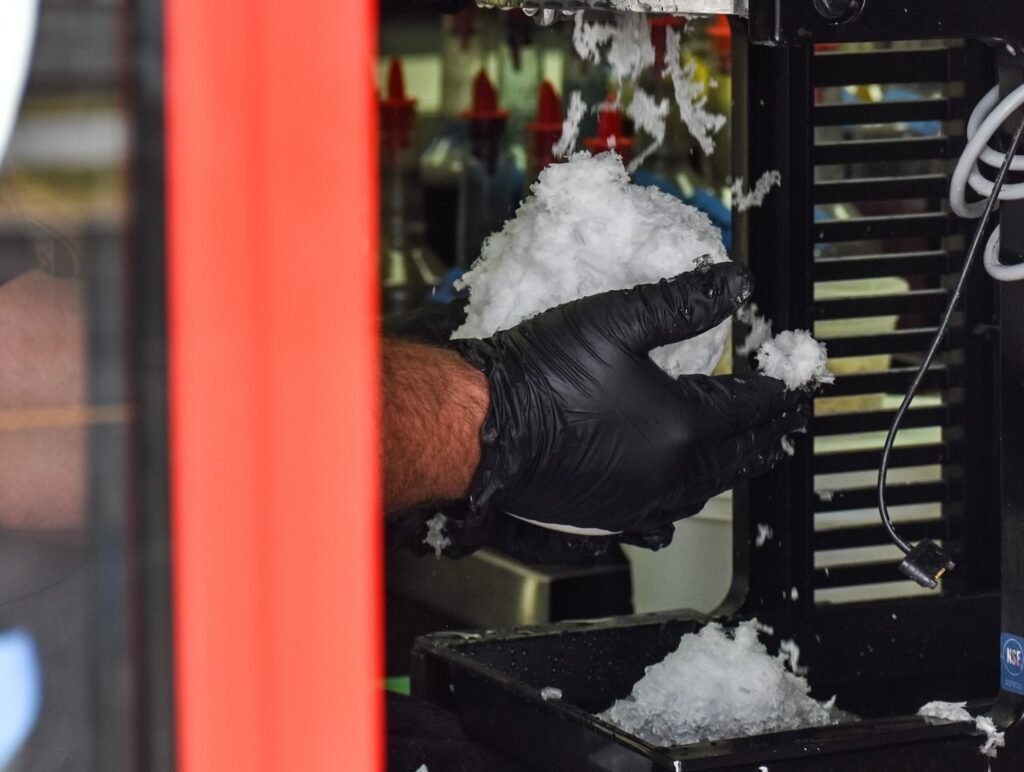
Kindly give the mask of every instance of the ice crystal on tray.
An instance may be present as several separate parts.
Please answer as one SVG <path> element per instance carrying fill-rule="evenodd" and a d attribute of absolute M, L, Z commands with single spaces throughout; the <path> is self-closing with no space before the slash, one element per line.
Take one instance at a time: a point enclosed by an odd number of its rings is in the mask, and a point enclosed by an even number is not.
<path fill-rule="evenodd" d="M 966 708 L 966 702 L 952 702 L 934 701 L 926 704 L 918 710 L 918 715 L 928 719 L 937 719 L 941 721 L 948 721 L 974 723 L 977 730 L 986 734 L 986 739 L 979 749 L 982 754 L 992 758 L 997 756 L 998 749 L 1005 746 L 1005 739 L 1004 732 L 998 730 L 990 717 L 983 715 L 973 716 Z"/>

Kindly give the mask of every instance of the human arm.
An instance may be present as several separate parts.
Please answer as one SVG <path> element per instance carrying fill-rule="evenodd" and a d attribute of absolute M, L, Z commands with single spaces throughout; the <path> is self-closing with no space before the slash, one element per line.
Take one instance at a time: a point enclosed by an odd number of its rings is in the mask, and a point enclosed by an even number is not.
<path fill-rule="evenodd" d="M 70 419 L 85 406 L 85 322 L 79 282 L 55 278 L 33 270 L 0 286 L 0 477 L 0 526 L 46 530 L 75 530 L 81 526 L 86 484 L 86 437 L 83 422 Z"/>
<path fill-rule="evenodd" d="M 471 445 L 480 460 L 469 486 L 467 511 L 451 518 L 446 532 L 460 550 L 495 542 L 516 546 L 532 539 L 529 552 L 564 557 L 565 550 L 551 549 L 550 529 L 584 529 L 657 549 L 670 541 L 675 520 L 697 513 L 710 497 L 774 465 L 782 457 L 781 437 L 805 425 L 810 395 L 802 392 L 786 392 L 782 383 L 762 376 L 685 376 L 675 380 L 655 366 L 647 354 L 652 348 L 700 334 L 725 321 L 750 294 L 750 276 L 737 265 L 723 264 L 653 284 L 586 298 L 552 309 L 487 339 L 452 341 L 462 357 L 486 376 L 490 397 L 478 442 Z M 609 542 L 609 538 L 558 534 L 558 546 L 570 545 L 570 552 L 591 556 Z M 508 515 L 517 515 L 544 526 L 540 530 Z"/>
<path fill-rule="evenodd" d="M 454 350 L 386 338 L 383 344 L 383 454 L 385 508 L 391 512 L 431 503 L 439 504 L 466 498 L 472 478 L 480 459 L 480 431 L 488 406 L 488 385 L 484 375 L 468 364 Z"/>

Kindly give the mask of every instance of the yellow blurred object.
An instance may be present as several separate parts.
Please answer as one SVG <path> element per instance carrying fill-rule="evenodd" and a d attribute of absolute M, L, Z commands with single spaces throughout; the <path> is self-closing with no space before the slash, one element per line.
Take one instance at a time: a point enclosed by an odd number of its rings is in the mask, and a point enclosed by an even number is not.
<path fill-rule="evenodd" d="M 840 281 L 820 283 L 815 286 L 814 300 L 866 297 L 899 294 L 909 290 L 909 283 L 901 277 L 883 277 L 870 279 Z M 872 335 L 891 332 L 896 329 L 899 317 L 894 315 L 822 321 L 814 324 L 814 336 L 827 345 L 830 340 L 847 337 Z M 817 414 L 848 412 L 880 409 L 884 394 L 868 394 L 837 397 L 826 397 L 815 400 L 815 410 Z M 890 353 L 858 357 L 828 358 L 828 368 L 840 379 L 845 374 L 887 371 L 890 367 L 892 359 Z"/>

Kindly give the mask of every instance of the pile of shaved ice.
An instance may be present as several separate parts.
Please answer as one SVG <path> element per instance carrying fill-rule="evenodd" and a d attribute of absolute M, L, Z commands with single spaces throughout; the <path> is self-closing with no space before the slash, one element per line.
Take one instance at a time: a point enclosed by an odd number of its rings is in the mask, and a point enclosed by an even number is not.
<path fill-rule="evenodd" d="M 470 290 L 466 322 L 453 334 L 453 338 L 486 337 L 556 305 L 600 292 L 623 289 L 675 276 L 700 266 L 729 260 L 719 232 L 706 214 L 657 189 L 632 184 L 619 156 L 612 151 L 595 156 L 583 152 L 573 155 L 567 163 L 552 165 L 543 170 L 529 197 L 502 230 L 486 239 L 480 256 L 461 281 Z M 657 349 L 651 355 L 655 362 L 673 376 L 696 373 L 711 374 L 725 350 L 729 321 L 692 339 Z"/>
<path fill-rule="evenodd" d="M 810 687 L 806 679 L 786 668 L 795 661 L 791 646 L 773 658 L 759 639 L 759 632 L 771 631 L 753 619 L 728 630 L 713 622 L 696 633 L 683 636 L 678 648 L 662 661 L 647 668 L 645 676 L 633 686 L 632 693 L 598 716 L 654 745 L 665 746 L 755 735 L 837 723 L 853 718 L 834 707 L 834 699 L 820 703 L 809 696 Z"/>
<path fill-rule="evenodd" d="M 783 381 L 788 389 L 794 390 L 815 383 L 833 383 L 834 377 L 827 367 L 827 351 L 825 345 L 815 340 L 808 331 L 801 330 L 788 330 L 761 344 L 756 353 L 759 372 L 770 377 Z"/>

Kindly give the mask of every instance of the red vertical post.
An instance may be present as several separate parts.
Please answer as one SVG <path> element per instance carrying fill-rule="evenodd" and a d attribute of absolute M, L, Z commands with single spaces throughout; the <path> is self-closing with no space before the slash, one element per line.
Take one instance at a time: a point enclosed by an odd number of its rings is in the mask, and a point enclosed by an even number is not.
<path fill-rule="evenodd" d="M 380 553 L 376 112 L 373 89 L 377 5 L 371 0 L 252 0 L 246 3 L 170 0 L 166 5 L 170 379 L 175 649 L 179 768 L 185 772 L 383 769 Z"/>

